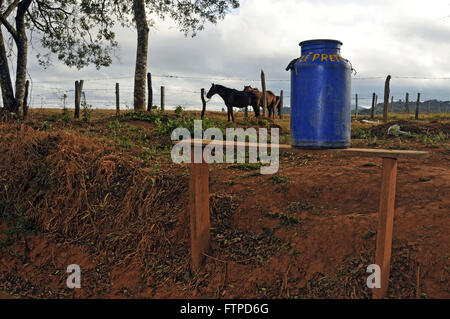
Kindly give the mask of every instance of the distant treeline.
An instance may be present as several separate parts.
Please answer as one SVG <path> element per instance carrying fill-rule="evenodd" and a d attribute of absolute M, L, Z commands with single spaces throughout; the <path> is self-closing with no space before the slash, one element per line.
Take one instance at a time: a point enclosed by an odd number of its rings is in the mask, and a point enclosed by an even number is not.
<path fill-rule="evenodd" d="M 420 103 L 419 108 L 419 113 L 436 113 L 440 112 L 441 113 L 445 113 L 450 111 L 450 101 L 440 101 L 435 99 L 433 100 L 428 100 Z M 401 100 L 395 101 L 394 100 L 393 113 L 405 113 L 406 111 L 405 101 Z M 409 113 L 414 114 L 416 109 L 416 101 L 408 101 Z M 375 110 L 376 114 L 382 114 L 383 112 L 384 103 L 377 103 Z M 371 108 L 368 109 L 361 109 L 357 112 L 362 115 L 371 115 Z M 389 110 L 391 110 L 391 106 L 389 101 Z M 354 105 L 352 108 L 354 109 Z"/>
<path fill-rule="evenodd" d="M 445 113 L 450 112 L 450 101 L 440 101 L 435 99 L 426 101 L 420 103 L 419 110 L 420 113 L 428 113 L 428 105 L 430 102 L 430 113 Z M 394 102 L 394 107 L 393 113 L 405 113 L 405 101 L 399 100 Z M 416 105 L 416 101 L 409 101 L 409 111 L 411 114 L 415 114 Z M 358 113 L 362 115 L 371 115 L 371 109 L 359 108 Z M 383 114 L 383 103 L 378 103 L 375 109 L 376 114 Z M 284 114 L 291 114 L 291 107 L 284 107 Z M 355 105 L 352 105 L 352 112 L 355 113 Z M 391 107 L 389 101 L 389 110 Z"/>

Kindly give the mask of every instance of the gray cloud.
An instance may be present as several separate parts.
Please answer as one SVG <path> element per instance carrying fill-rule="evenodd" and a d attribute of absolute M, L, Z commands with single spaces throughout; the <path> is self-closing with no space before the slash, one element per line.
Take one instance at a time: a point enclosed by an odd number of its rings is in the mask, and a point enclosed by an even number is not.
<path fill-rule="evenodd" d="M 155 103 L 159 103 L 159 86 L 166 86 L 167 104 L 200 107 L 199 88 L 208 89 L 212 81 L 239 89 L 248 84 L 260 87 L 258 81 L 261 69 L 265 71 L 269 89 L 274 91 L 285 90 L 289 105 L 289 73 L 283 70 L 289 61 L 300 54 L 299 42 L 313 38 L 335 38 L 343 41 L 342 55 L 350 60 L 358 72 L 357 77 L 379 76 L 383 78 L 374 80 L 353 80 L 353 92 L 367 98 L 375 91 L 381 98 L 384 88 L 384 78 L 388 74 L 400 76 L 450 76 L 450 61 L 447 53 L 450 49 L 450 21 L 445 19 L 445 10 L 450 8 L 446 0 L 433 1 L 433 5 L 419 0 L 375 1 L 350 0 L 344 1 L 328 0 L 324 1 L 302 0 L 242 0 L 240 9 L 216 25 L 208 25 L 196 38 L 184 37 L 169 20 L 163 22 L 157 21 L 156 27 L 151 30 L 150 41 L 149 66 L 154 78 Z M 135 54 L 136 36 L 133 30 L 116 29 L 120 43 L 119 56 L 110 68 L 100 70 L 90 67 L 80 71 L 68 68 L 57 62 L 44 72 L 30 56 L 30 73 L 35 81 L 33 92 L 33 106 L 40 107 L 42 97 L 48 106 L 56 103 L 65 90 L 72 105 L 74 80 L 84 79 L 88 101 L 96 107 L 112 107 L 114 103 L 114 86 L 116 81 L 121 84 L 122 101 L 131 107 Z M 407 90 L 412 95 L 422 91 L 424 98 L 450 99 L 450 80 L 418 80 L 393 78 L 392 83 L 392 92 L 396 99 L 403 98 Z M 202 79 L 183 79 L 156 77 L 160 75 L 175 75 Z M 219 98 L 213 98 L 211 106 L 220 108 L 224 105 Z M 220 81 L 216 78 L 229 78 L 237 80 Z M 102 82 L 98 78 L 108 78 Z M 56 81 L 51 83 L 42 81 Z"/>

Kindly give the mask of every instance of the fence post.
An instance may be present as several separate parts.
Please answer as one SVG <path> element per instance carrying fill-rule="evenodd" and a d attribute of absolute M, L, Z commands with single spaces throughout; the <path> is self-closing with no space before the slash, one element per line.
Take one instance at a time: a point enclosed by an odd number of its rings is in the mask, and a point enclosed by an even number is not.
<path fill-rule="evenodd" d="M 267 105 L 266 92 L 266 88 L 265 75 L 263 70 L 261 70 L 261 75 L 262 91 L 262 95 L 263 117 L 267 116 L 266 115 Z"/>
<path fill-rule="evenodd" d="M 165 110 L 165 87 L 163 86 L 161 86 L 161 111 L 164 112 Z"/>
<path fill-rule="evenodd" d="M 116 92 L 115 90 L 116 98 L 116 116 L 119 117 L 120 117 L 120 90 L 119 92 L 120 88 L 119 83 L 116 83 Z"/>
<path fill-rule="evenodd" d="M 375 111 L 375 101 L 376 95 L 377 94 L 373 93 L 372 103 L 371 114 L 371 119 L 374 119 Z"/>
<path fill-rule="evenodd" d="M 83 88 L 84 80 L 80 80 L 79 82 L 77 81 L 75 85 L 76 86 L 76 90 L 75 99 L 76 99 L 75 104 L 75 118 L 78 119 L 80 118 L 80 114 L 81 96 Z"/>
<path fill-rule="evenodd" d="M 415 120 L 419 120 L 419 112 L 420 102 L 420 98 L 421 94 L 419 92 L 418 95 L 416 107 L 415 114 Z"/>
<path fill-rule="evenodd" d="M 150 71 L 147 75 L 148 94 L 148 102 L 147 111 L 150 112 L 151 112 L 153 105 L 153 97 L 152 80 L 151 74 Z"/>
<path fill-rule="evenodd" d="M 201 90 L 202 109 L 201 118 L 203 119 L 205 115 L 206 109 L 206 102 L 204 94 L 205 93 L 205 89 L 203 87 Z"/>
<path fill-rule="evenodd" d="M 74 117 L 75 119 L 79 118 L 80 114 L 80 102 L 79 85 L 79 81 L 75 81 L 75 110 Z"/>
<path fill-rule="evenodd" d="M 25 119 L 27 117 L 28 111 L 28 104 L 27 104 L 29 92 L 29 85 L 30 83 L 28 79 L 26 82 L 25 89 L 25 93 L 23 103 L 23 118 Z"/>
<path fill-rule="evenodd" d="M 285 91 L 281 90 L 280 95 L 280 99 L 279 104 L 280 102 L 279 106 L 280 104 L 279 113 L 279 118 L 281 119 L 283 118 L 284 106 L 283 102 L 284 98 L 284 92 Z"/>
<path fill-rule="evenodd" d="M 406 114 L 410 114 L 409 105 L 409 93 L 406 93 L 405 104 L 405 112 Z"/>
<path fill-rule="evenodd" d="M 386 79 L 385 86 L 384 98 L 383 117 L 384 123 L 387 123 L 388 121 L 389 105 L 390 87 L 390 83 L 391 77 L 389 74 Z"/>
<path fill-rule="evenodd" d="M 394 113 L 394 98 L 392 95 L 391 100 L 391 107 L 390 110 L 391 108 L 390 112 L 393 113 Z"/>

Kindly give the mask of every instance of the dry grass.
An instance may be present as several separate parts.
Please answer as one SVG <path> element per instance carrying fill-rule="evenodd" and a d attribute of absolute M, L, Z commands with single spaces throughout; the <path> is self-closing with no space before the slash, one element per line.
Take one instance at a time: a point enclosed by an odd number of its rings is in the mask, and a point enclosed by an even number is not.
<path fill-rule="evenodd" d="M 178 215 L 185 199 L 184 193 L 187 187 L 187 179 L 183 177 L 181 168 L 166 169 L 161 174 L 150 171 L 139 159 L 118 153 L 114 147 L 106 145 L 101 139 L 87 137 L 71 131 L 57 130 L 50 132 L 39 131 L 23 124 L 2 122 L 0 126 L 1 141 L 0 148 L 2 159 L 0 163 L 2 210 L 4 215 L 11 221 L 21 217 L 27 227 L 39 232 L 55 234 L 64 241 L 88 245 L 100 256 L 113 256 L 119 264 L 133 262 L 142 268 L 145 274 L 150 274 L 164 258 L 150 258 L 150 256 L 168 256 L 173 254 L 174 230 L 179 220 Z M 178 238 L 177 245 L 184 247 L 187 243 L 186 238 Z M 178 259 L 186 258 L 188 249 L 184 249 L 185 254 L 177 255 Z"/>

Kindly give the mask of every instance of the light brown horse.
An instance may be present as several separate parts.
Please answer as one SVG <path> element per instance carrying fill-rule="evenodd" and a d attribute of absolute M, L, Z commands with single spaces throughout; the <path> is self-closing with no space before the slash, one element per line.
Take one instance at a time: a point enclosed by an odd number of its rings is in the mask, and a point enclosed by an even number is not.
<path fill-rule="evenodd" d="M 268 90 L 267 89 L 266 94 L 267 108 L 269 113 L 269 117 L 274 117 L 276 108 L 279 108 L 279 97 L 276 96 L 272 91 Z M 261 91 L 260 92 L 257 88 L 253 88 L 250 86 L 245 86 L 244 88 L 244 92 L 251 92 L 258 96 L 259 103 L 258 103 L 261 108 L 263 105 L 262 95 L 263 95 Z"/>

